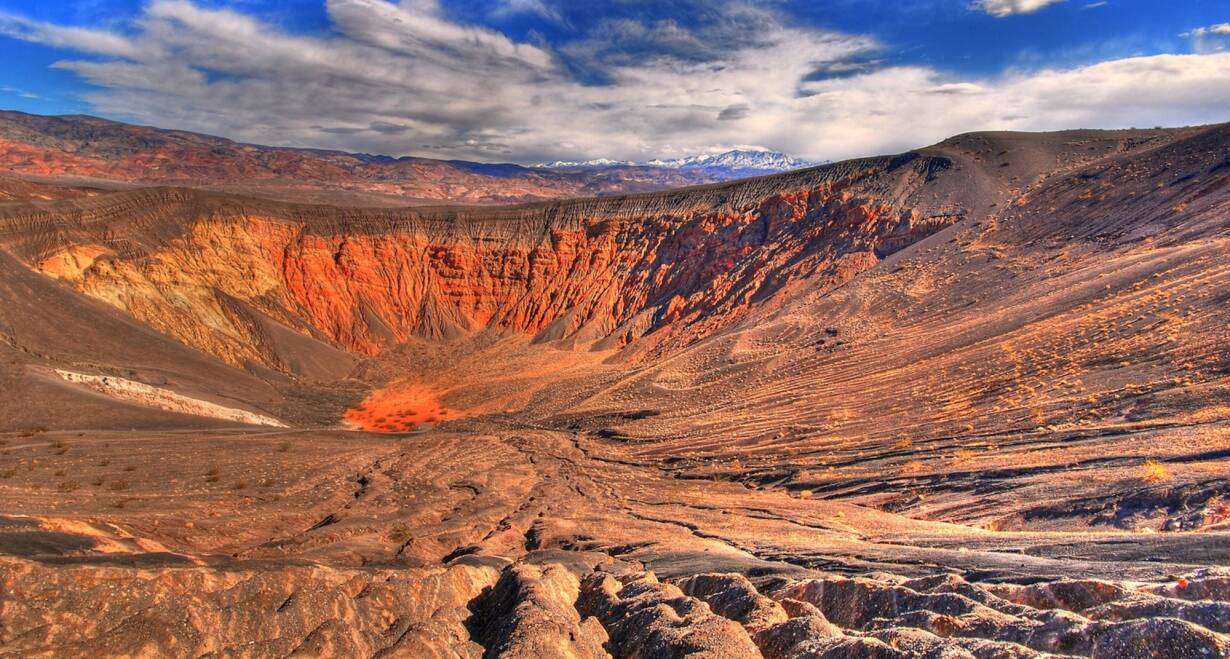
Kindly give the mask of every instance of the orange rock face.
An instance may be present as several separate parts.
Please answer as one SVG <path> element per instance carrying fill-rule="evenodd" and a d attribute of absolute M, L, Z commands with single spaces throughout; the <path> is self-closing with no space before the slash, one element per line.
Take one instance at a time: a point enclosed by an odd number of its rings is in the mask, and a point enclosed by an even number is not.
<path fill-rule="evenodd" d="M 649 195 L 575 200 L 495 208 L 367 209 L 290 205 L 181 189 L 148 189 L 59 202 L 45 208 L 13 207 L 2 221 L 17 228 L 4 244 L 34 267 L 127 312 L 164 333 L 235 365 L 254 364 L 294 373 L 296 367 L 284 348 L 288 340 L 315 340 L 358 355 L 376 355 L 413 337 L 446 341 L 486 330 L 524 334 L 575 349 L 622 350 L 621 360 L 634 361 L 671 354 L 757 313 L 769 313 L 802 287 L 817 294 L 844 284 L 888 256 L 963 219 L 1011 201 L 1015 192 L 1007 188 L 976 194 L 971 180 L 992 174 L 1028 182 L 1062 163 L 1036 159 L 1020 170 L 989 165 L 957 141 L 941 149 L 850 162 L 771 177 Z M 1121 137 L 1109 136 L 1096 143 L 1100 150 L 1119 148 Z"/>
<path fill-rule="evenodd" d="M 783 180 L 770 189 L 745 191 L 734 201 L 719 190 L 685 194 L 666 207 L 641 207 L 638 199 L 568 202 L 485 214 L 479 211 L 421 213 L 364 211 L 238 203 L 180 191 L 158 202 L 125 200 L 126 194 L 111 195 L 89 212 L 108 215 L 132 203 L 157 203 L 165 216 L 190 220 L 169 230 L 164 242 L 123 252 L 73 232 L 71 246 L 37 252 L 36 267 L 126 311 L 162 331 L 234 364 L 253 363 L 284 368 L 271 344 L 269 321 L 358 354 L 374 355 L 409 338 L 450 339 L 488 328 L 616 350 L 649 335 L 644 350 L 662 352 L 685 346 L 745 316 L 751 307 L 767 307 L 805 276 L 835 286 L 876 263 L 878 250 L 916 240 L 944 226 L 948 219 L 920 225 L 918 209 L 904 210 L 873 193 L 863 180 L 883 176 L 884 171 L 859 167 Z M 917 181 L 907 170 L 903 181 Z"/>

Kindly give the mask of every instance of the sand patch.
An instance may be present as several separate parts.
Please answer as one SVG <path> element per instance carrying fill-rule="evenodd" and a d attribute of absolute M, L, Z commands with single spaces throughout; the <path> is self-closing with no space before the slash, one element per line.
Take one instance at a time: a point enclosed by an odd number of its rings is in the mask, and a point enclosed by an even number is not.
<path fill-rule="evenodd" d="M 411 432 L 432 424 L 461 417 L 463 412 L 445 407 L 439 400 L 441 393 L 433 388 L 422 384 L 402 381 L 393 383 L 382 389 L 374 391 L 361 403 L 346 411 L 343 419 L 348 425 L 361 430 L 377 432 Z"/>

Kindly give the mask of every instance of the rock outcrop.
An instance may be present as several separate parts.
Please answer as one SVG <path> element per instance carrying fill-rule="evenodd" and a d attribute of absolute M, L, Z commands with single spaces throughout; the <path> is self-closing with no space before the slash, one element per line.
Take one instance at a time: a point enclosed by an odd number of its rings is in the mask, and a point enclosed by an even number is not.
<path fill-rule="evenodd" d="M 647 573 L 620 570 L 620 577 L 600 570 L 579 577 L 561 563 L 515 563 L 499 569 L 491 556 L 440 568 L 403 570 L 339 570 L 310 566 L 278 570 L 172 568 L 154 576 L 137 569 L 68 567 L 56 572 L 32 563 L 5 559 L 0 566 L 8 596 L 0 638 L 0 650 L 30 655 L 243 654 L 262 656 L 500 657 L 511 659 L 550 657 L 682 657 L 794 659 L 1040 659 L 1044 657 L 1223 659 L 1230 656 L 1230 638 L 1198 625 L 1173 618 L 1138 618 L 1116 623 L 1098 623 L 1071 612 L 1058 619 L 1032 607 L 976 614 L 981 624 L 938 623 L 952 617 L 941 609 L 863 610 L 843 614 L 852 624 L 838 627 L 798 600 L 766 598 L 740 574 L 706 574 L 681 581 L 696 597 Z M 774 598 L 800 594 L 831 608 L 840 604 L 819 594 L 817 579 L 772 590 Z M 948 580 L 945 585 L 985 593 L 981 586 Z M 51 624 L 68 617 L 77 625 Z M 64 596 L 50 596 L 71 582 Z M 919 612 L 931 616 L 926 626 Z"/>

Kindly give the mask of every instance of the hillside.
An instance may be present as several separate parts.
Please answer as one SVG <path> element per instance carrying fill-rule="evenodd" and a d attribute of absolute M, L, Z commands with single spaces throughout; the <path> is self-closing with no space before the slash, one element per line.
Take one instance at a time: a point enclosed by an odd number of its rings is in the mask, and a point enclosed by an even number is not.
<path fill-rule="evenodd" d="M 558 198 L 652 191 L 764 173 L 763 169 L 727 166 L 693 168 L 666 164 L 609 166 L 595 169 L 524 167 L 512 164 L 490 164 L 453 160 L 386 156 L 244 144 L 209 135 L 126 124 L 89 116 L 48 117 L 0 110 L 0 170 L 42 182 L 47 180 L 114 188 L 118 184 L 186 186 L 292 202 L 391 207 L 448 202 L 495 204 Z M 789 161 L 767 163 L 773 168 L 788 165 Z"/>
<path fill-rule="evenodd" d="M 14 594 L 0 616 L 0 652 L 64 655 L 104 646 L 111 652 L 400 655 L 405 656 L 638 656 L 897 657 L 1176 656 L 1227 656 L 1230 516 L 1230 350 L 1230 125 L 1168 130 L 965 134 L 914 152 L 664 192 L 501 206 L 423 206 L 399 209 L 290 203 L 173 186 L 111 190 L 11 179 L 0 191 L 0 412 L 1 573 Z"/>

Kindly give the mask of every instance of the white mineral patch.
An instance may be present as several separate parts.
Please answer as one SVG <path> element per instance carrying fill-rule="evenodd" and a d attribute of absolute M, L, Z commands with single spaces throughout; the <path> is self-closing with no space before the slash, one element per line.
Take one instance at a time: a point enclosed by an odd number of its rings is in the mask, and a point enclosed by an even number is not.
<path fill-rule="evenodd" d="M 56 373 L 62 378 L 70 382 L 83 385 L 108 396 L 174 412 L 221 419 L 242 423 L 278 427 L 289 427 L 274 418 L 239 409 L 226 407 L 206 401 L 196 399 L 138 382 L 113 376 L 91 375 L 56 369 Z"/>

